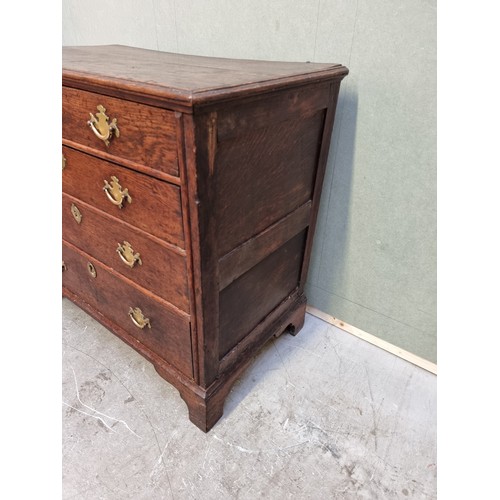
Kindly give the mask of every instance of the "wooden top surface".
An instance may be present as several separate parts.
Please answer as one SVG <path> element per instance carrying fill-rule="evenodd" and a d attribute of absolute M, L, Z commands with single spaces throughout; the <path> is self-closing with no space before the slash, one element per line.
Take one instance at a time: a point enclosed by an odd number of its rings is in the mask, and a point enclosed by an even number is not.
<path fill-rule="evenodd" d="M 304 83 L 328 80 L 345 76 L 349 70 L 339 64 L 280 62 L 230 59 L 177 54 L 117 45 L 99 46 L 63 47 L 63 83 L 67 85 L 102 88 L 113 88 L 135 93 L 144 93 L 153 96 L 191 104 L 199 102 L 218 100 L 243 93 L 251 94 L 256 90 L 262 91 Z"/>

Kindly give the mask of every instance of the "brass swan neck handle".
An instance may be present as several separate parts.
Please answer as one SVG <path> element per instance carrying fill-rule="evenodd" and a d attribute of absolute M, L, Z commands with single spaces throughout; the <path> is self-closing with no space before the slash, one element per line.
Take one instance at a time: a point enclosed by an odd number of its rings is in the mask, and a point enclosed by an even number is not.
<path fill-rule="evenodd" d="M 98 138 L 104 142 L 106 146 L 109 146 L 111 140 L 114 136 L 118 138 L 120 134 L 117 123 L 117 119 L 113 118 L 109 124 L 108 122 L 109 118 L 106 114 L 106 108 L 101 105 L 97 105 L 98 113 L 95 115 L 90 112 L 90 119 L 87 123 Z"/>

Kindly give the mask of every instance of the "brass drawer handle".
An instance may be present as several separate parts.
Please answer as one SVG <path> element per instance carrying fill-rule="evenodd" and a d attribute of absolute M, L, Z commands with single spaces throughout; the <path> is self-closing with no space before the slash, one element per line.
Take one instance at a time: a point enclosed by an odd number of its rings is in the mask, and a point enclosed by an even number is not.
<path fill-rule="evenodd" d="M 130 204 L 132 201 L 132 199 L 128 192 L 128 189 L 126 188 L 122 190 L 122 188 L 117 177 L 112 175 L 110 184 L 107 180 L 104 180 L 104 185 L 103 189 L 107 197 L 112 203 L 122 209 L 124 199 Z"/>
<path fill-rule="evenodd" d="M 140 257 L 140 253 L 135 253 L 129 242 L 125 241 L 124 240 L 123 244 L 118 244 L 116 251 L 123 263 L 127 265 L 128 267 L 133 268 L 136 263 L 142 266 L 142 261 Z"/>
<path fill-rule="evenodd" d="M 67 266 L 64 261 L 63 259 L 62 264 L 62 270 L 63 272 L 67 270 Z"/>
<path fill-rule="evenodd" d="M 82 215 L 80 211 L 77 206 L 73 203 L 72 202 L 71 208 L 71 212 L 74 218 L 78 224 L 80 224 L 82 219 Z"/>
<path fill-rule="evenodd" d="M 62 156 L 62 170 L 64 170 L 66 166 L 66 162 L 67 160 L 65 156 L 64 155 L 63 153 Z"/>
<path fill-rule="evenodd" d="M 130 317 L 135 326 L 136 326 L 141 329 L 144 329 L 146 325 L 151 329 L 151 324 L 149 319 L 144 317 L 144 316 L 140 308 L 137 307 L 135 308 L 130 307 L 129 310 L 128 314 Z"/>
<path fill-rule="evenodd" d="M 119 137 L 120 133 L 117 124 L 117 119 L 115 118 L 112 119 L 111 123 L 108 123 L 109 118 L 106 114 L 106 108 L 101 105 L 97 105 L 98 112 L 95 117 L 91 112 L 90 115 L 90 119 L 87 123 L 90 127 L 96 136 L 106 144 L 106 146 L 109 146 L 110 141 L 114 136 Z"/>

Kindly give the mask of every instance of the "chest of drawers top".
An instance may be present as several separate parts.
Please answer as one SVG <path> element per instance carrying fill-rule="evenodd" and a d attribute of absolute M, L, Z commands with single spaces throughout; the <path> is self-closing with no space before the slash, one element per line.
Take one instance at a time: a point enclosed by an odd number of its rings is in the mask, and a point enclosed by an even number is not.
<path fill-rule="evenodd" d="M 195 106 L 262 93 L 298 84 L 326 81 L 336 77 L 344 77 L 347 73 L 347 69 L 339 64 L 308 63 L 261 61 L 208 57 L 170 53 L 117 45 L 107 46 L 71 47 L 63 47 L 63 85 L 96 91 L 103 90 L 109 94 L 176 110 L 190 112 Z"/>

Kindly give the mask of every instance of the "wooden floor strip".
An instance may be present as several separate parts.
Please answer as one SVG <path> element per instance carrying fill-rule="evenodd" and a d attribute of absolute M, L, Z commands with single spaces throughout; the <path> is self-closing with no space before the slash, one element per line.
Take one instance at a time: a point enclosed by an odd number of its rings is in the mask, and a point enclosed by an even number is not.
<path fill-rule="evenodd" d="M 308 305 L 306 309 L 308 313 L 333 325 L 342 330 L 368 342 L 397 356 L 436 375 L 437 375 L 437 365 L 431 362 L 392 344 L 362 330 L 346 323 L 341 320 Z"/>

